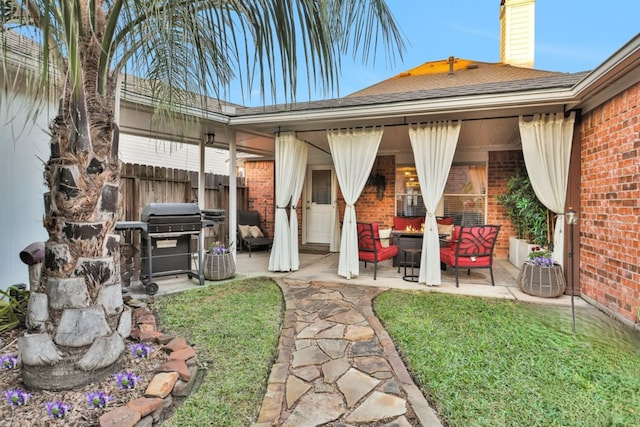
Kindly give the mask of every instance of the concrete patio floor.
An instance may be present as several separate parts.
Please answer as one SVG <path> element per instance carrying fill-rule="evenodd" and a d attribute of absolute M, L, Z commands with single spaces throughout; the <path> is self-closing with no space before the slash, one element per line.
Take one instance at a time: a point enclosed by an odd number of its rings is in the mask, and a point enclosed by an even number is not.
<path fill-rule="evenodd" d="M 337 275 L 338 253 L 300 253 L 300 270 L 292 272 L 268 272 L 269 251 L 253 251 L 250 258 L 248 252 L 237 252 L 237 273 L 233 280 L 255 277 L 271 277 L 275 279 L 286 279 L 301 282 L 328 282 L 340 284 L 349 284 L 382 288 L 404 289 L 431 292 L 443 292 L 464 295 L 511 299 L 525 302 L 566 306 L 571 305 L 571 298 L 568 294 L 557 298 L 543 298 L 531 296 L 522 292 L 515 284 L 519 270 L 505 258 L 495 258 L 494 263 L 495 286 L 491 286 L 487 269 L 471 270 L 471 276 L 467 276 L 465 272 L 460 273 L 460 287 L 455 286 L 455 274 L 450 268 L 442 274 L 444 283 L 435 287 L 403 280 L 403 268 L 399 274 L 396 268 L 392 266 L 391 260 L 380 263 L 378 269 L 377 280 L 373 279 L 373 265 L 360 263 L 360 276 L 349 279 Z M 181 275 L 153 278 L 159 287 L 157 297 L 199 287 L 198 280 Z M 133 282 L 131 286 L 124 288 L 131 297 L 144 299 L 148 298 L 141 284 Z M 589 306 L 586 302 L 578 297 L 574 297 L 575 306 Z M 205 285 L 223 284 L 226 281 L 205 281 Z"/>

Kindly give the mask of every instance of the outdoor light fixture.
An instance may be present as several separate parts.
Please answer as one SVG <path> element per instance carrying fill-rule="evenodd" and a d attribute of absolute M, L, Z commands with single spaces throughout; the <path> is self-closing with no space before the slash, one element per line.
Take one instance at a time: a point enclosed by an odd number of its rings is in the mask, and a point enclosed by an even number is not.
<path fill-rule="evenodd" d="M 573 208 L 569 206 L 569 210 L 565 213 L 566 221 L 570 228 L 569 243 L 569 252 L 567 255 L 570 260 L 570 264 L 571 276 L 570 280 L 571 292 L 571 305 L 572 309 L 573 331 L 574 337 L 576 333 L 576 319 L 575 315 L 574 294 L 574 275 L 575 277 L 574 268 L 574 227 L 578 222 L 578 216 Z"/>

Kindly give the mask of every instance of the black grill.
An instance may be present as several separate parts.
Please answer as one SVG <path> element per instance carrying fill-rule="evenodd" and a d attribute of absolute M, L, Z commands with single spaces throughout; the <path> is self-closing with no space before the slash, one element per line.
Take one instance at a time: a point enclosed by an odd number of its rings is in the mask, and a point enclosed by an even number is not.
<path fill-rule="evenodd" d="M 201 212 L 197 204 L 193 203 L 151 203 L 144 208 L 141 214 L 141 221 L 147 223 L 147 233 L 182 233 L 199 232 L 202 227 L 202 217 Z"/>
<path fill-rule="evenodd" d="M 131 221 L 119 222 L 115 228 L 122 230 L 127 229 L 141 229 L 141 269 L 143 273 L 140 278 L 147 294 L 152 295 L 158 291 L 158 285 L 153 281 L 153 277 L 186 274 L 193 278 L 198 278 L 200 285 L 204 284 L 204 277 L 201 273 L 203 228 L 224 221 L 224 210 L 204 211 L 208 213 L 204 216 L 196 203 L 151 203 L 144 208 L 141 214 L 141 221 Z M 198 254 L 197 268 L 193 269 L 194 253 Z M 192 241 L 195 236 L 197 243 Z M 193 250 L 194 243 L 197 249 Z"/>

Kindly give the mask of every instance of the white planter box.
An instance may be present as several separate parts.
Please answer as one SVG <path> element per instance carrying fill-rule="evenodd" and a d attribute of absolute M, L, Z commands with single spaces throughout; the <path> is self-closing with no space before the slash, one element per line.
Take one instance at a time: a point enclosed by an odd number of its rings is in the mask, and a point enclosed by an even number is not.
<path fill-rule="evenodd" d="M 527 259 L 533 248 L 537 246 L 533 244 L 529 244 L 526 240 L 517 238 L 513 236 L 509 236 L 509 261 L 515 266 L 519 268 L 521 267 L 523 262 Z"/>

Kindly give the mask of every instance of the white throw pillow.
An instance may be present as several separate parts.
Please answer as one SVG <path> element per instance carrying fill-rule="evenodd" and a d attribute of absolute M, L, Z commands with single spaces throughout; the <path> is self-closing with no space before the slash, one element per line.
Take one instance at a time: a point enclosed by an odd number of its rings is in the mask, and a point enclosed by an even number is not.
<path fill-rule="evenodd" d="M 251 237 L 250 226 L 248 225 L 238 225 L 240 232 L 242 238 L 245 239 Z"/>
<path fill-rule="evenodd" d="M 253 225 L 249 227 L 249 232 L 250 230 L 251 237 L 256 238 L 264 237 L 264 236 L 262 232 L 258 226 Z"/>
<path fill-rule="evenodd" d="M 382 247 L 387 247 L 389 246 L 389 242 L 390 234 L 392 230 L 390 229 L 379 229 L 379 233 L 380 241 Z"/>
<path fill-rule="evenodd" d="M 450 239 L 452 235 L 454 225 L 438 224 L 438 233 L 441 235 L 446 235 L 446 239 Z"/>

